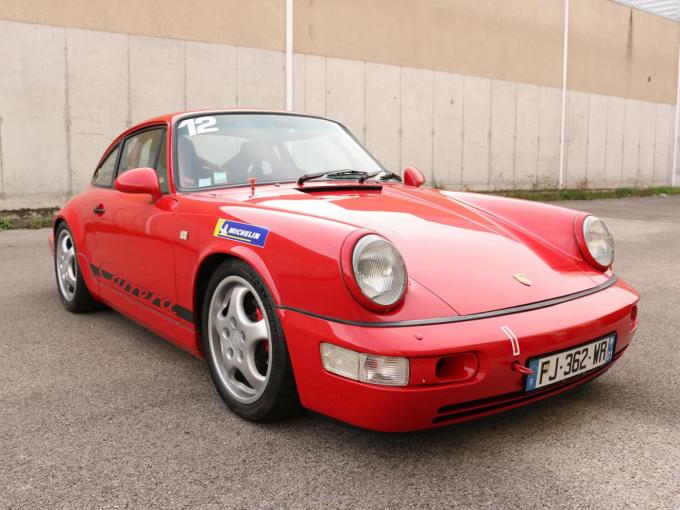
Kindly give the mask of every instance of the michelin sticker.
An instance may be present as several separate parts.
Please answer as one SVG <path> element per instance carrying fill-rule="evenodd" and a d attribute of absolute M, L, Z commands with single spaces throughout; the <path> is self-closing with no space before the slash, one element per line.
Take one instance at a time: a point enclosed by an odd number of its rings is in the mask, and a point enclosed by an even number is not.
<path fill-rule="evenodd" d="M 218 219 L 214 232 L 214 236 L 226 239 L 233 240 L 260 247 L 264 247 L 267 237 L 269 233 L 269 229 L 253 225 L 241 223 L 224 219 Z"/>

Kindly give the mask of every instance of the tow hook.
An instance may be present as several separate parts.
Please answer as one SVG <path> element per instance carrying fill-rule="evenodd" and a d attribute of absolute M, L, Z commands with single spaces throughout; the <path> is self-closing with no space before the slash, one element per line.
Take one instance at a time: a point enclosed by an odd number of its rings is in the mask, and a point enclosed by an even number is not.
<path fill-rule="evenodd" d="M 515 361 L 512 365 L 512 369 L 522 374 L 527 375 L 532 375 L 534 372 L 531 368 L 527 367 L 519 362 L 520 361 Z"/>

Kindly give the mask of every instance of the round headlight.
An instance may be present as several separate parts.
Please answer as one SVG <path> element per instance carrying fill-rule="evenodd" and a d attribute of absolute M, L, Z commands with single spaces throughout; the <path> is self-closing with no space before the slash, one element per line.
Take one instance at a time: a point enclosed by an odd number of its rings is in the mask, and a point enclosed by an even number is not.
<path fill-rule="evenodd" d="M 362 292 L 368 299 L 381 306 L 391 306 L 398 302 L 402 297 L 405 291 L 407 278 L 405 264 L 399 252 L 388 240 L 376 235 L 370 234 L 361 238 L 355 245 L 352 256 L 352 267 L 355 279 Z"/>
<path fill-rule="evenodd" d="M 586 246 L 590 254 L 597 264 L 605 268 L 609 267 L 612 263 L 614 258 L 614 243 L 612 235 L 606 223 L 602 219 L 592 216 L 587 216 L 583 223 L 583 235 Z"/>

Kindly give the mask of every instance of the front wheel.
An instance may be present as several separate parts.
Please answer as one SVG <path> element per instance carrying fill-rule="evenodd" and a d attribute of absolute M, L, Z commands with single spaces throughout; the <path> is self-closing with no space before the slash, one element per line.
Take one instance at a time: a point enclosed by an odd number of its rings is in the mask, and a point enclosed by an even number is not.
<path fill-rule="evenodd" d="M 54 265 L 58 291 L 62 303 L 67 310 L 76 313 L 83 313 L 97 309 L 100 305 L 94 299 L 87 288 L 79 267 L 76 248 L 71 231 L 65 223 L 61 223 L 55 233 Z"/>
<path fill-rule="evenodd" d="M 298 412 L 300 408 L 299 401 L 284 335 L 269 292 L 257 273 L 242 261 L 230 260 L 221 264 L 210 279 L 204 301 L 202 323 L 203 348 L 214 384 L 226 404 L 238 415 L 252 421 L 272 421 L 288 417 Z"/>

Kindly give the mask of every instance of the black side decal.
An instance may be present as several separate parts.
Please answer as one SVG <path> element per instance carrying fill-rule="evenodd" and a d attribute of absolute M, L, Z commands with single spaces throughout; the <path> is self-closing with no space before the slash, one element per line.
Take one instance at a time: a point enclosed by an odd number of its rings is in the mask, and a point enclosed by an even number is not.
<path fill-rule="evenodd" d="M 139 286 L 125 279 L 101 269 L 93 264 L 90 264 L 91 270 L 96 277 L 101 277 L 108 282 L 108 285 L 137 299 L 162 311 L 169 311 L 178 318 L 188 322 L 193 323 L 194 319 L 193 311 L 178 304 L 174 303 L 169 299 L 163 297 L 154 291 L 149 290 Z"/>

